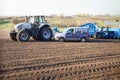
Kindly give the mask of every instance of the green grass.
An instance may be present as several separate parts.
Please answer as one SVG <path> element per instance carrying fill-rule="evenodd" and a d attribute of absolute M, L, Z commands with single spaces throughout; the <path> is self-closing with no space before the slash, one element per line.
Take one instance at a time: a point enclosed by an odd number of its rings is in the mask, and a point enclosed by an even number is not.
<path fill-rule="evenodd" d="M 58 28 L 61 33 L 63 31 L 67 28 Z"/>
<path fill-rule="evenodd" d="M 0 25 L 5 24 L 11 23 L 10 22 L 10 20 L 0 20 Z"/>
<path fill-rule="evenodd" d="M 10 23 L 10 20 L 0 20 L 0 29 L 9 30 L 12 28 L 13 24 Z"/>

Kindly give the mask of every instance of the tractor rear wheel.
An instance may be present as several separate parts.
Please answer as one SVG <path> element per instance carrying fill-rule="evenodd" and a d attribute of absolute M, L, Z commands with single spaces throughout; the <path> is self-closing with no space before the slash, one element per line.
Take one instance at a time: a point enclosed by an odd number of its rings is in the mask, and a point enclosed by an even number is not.
<path fill-rule="evenodd" d="M 29 41 L 30 37 L 30 36 L 27 30 L 20 30 L 17 34 L 17 40 L 21 42 L 25 42 Z"/>
<path fill-rule="evenodd" d="M 16 34 L 12 34 L 14 35 L 9 35 L 10 40 L 15 41 L 17 41 L 16 36 Z M 15 33 L 15 30 L 14 29 L 9 32 L 11 33 Z"/>
<path fill-rule="evenodd" d="M 47 26 L 43 27 L 40 31 L 40 39 L 43 41 L 50 41 L 52 38 L 52 29 L 51 31 L 50 27 L 45 27 Z"/>

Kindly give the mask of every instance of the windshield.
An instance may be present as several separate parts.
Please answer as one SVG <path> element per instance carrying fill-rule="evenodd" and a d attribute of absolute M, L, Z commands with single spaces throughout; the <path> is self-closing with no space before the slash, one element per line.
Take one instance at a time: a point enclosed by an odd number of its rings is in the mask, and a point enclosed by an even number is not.
<path fill-rule="evenodd" d="M 36 22 L 40 22 L 39 16 L 38 18 L 36 15 L 34 21 Z"/>
<path fill-rule="evenodd" d="M 47 23 L 47 21 L 46 21 L 44 16 L 40 16 L 39 18 L 41 23 Z"/>
<path fill-rule="evenodd" d="M 38 22 L 43 23 L 47 23 L 47 21 L 46 21 L 44 16 L 32 16 L 31 18 L 30 16 L 29 22 L 32 23 L 37 23 L 35 22 L 40 23 Z"/>
<path fill-rule="evenodd" d="M 64 30 L 63 33 L 65 33 L 70 32 L 68 31 L 72 29 L 68 28 Z"/>

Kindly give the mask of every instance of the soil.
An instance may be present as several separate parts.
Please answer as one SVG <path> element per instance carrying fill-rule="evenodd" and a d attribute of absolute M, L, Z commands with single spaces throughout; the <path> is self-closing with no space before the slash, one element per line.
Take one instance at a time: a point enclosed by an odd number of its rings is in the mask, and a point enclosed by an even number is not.
<path fill-rule="evenodd" d="M 7 35 L 8 31 L 2 30 L 0 30 L 0 80 L 120 80 L 120 40 L 107 39 L 103 39 L 95 40 L 97 39 L 92 39 L 88 42 L 83 43 L 81 42 L 60 42 L 52 41 L 48 42 L 40 41 L 35 41 L 31 39 L 29 42 L 24 42 L 10 41 L 8 36 Z"/>

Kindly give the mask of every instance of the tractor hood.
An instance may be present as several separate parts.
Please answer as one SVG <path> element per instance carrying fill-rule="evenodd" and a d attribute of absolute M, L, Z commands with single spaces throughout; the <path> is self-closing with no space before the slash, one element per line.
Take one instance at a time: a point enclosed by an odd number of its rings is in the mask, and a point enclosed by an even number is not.
<path fill-rule="evenodd" d="M 16 32 L 17 32 L 22 29 L 31 29 L 31 24 L 29 23 L 20 23 L 16 25 L 15 24 L 14 28 Z"/>

